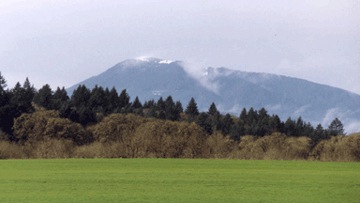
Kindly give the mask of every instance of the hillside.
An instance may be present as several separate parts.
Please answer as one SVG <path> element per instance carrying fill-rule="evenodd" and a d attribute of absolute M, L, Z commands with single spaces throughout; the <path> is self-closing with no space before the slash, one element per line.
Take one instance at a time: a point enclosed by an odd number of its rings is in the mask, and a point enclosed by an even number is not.
<path fill-rule="evenodd" d="M 184 63 L 180 61 L 171 61 L 152 58 L 144 60 L 130 59 L 117 64 L 113 67 L 98 75 L 85 80 L 69 88 L 67 92 L 71 93 L 78 85 L 83 84 L 90 88 L 96 85 L 107 87 L 115 87 L 119 90 L 126 89 L 132 98 L 138 96 L 141 101 L 163 97 L 171 96 L 176 100 L 180 100 L 185 106 L 192 96 L 195 98 L 201 110 L 206 110 L 213 101 L 222 112 L 228 112 L 238 115 L 243 107 L 249 108 L 253 106 L 256 110 L 264 107 L 268 110 L 270 114 L 277 114 L 283 119 L 290 117 L 301 117 L 315 124 L 320 123 L 327 126 L 332 119 L 339 117 L 343 122 L 348 132 L 358 131 L 360 128 L 360 95 L 355 94 L 341 89 L 296 78 L 278 75 L 262 73 L 246 72 L 224 68 L 207 68 L 199 75 L 190 74 L 187 70 Z"/>

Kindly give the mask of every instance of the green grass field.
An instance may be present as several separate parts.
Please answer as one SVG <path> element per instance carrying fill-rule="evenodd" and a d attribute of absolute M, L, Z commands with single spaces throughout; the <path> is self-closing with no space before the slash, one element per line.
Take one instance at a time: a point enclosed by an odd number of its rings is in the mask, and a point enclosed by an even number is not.
<path fill-rule="evenodd" d="M 200 160 L 168 159 L 60 159 L 56 160 L 0 160 L 0 202 L 288 202 L 360 202 L 360 163 L 339 163 L 292 161 L 254 161 L 232 160 Z"/>

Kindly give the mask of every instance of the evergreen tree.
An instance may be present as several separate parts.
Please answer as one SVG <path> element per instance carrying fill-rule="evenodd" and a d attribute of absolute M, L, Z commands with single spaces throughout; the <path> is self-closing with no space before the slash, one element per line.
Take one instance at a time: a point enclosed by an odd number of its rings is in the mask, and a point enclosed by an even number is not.
<path fill-rule="evenodd" d="M 0 95 L 6 91 L 7 84 L 5 83 L 7 83 L 5 78 L 2 76 L 1 71 L 0 74 Z"/>
<path fill-rule="evenodd" d="M 258 113 L 257 129 L 255 135 L 259 136 L 263 136 L 271 133 L 270 126 L 270 117 L 265 109 L 266 108 L 261 108 Z"/>
<path fill-rule="evenodd" d="M 246 108 L 243 108 L 240 114 L 239 119 L 243 121 L 244 122 L 248 121 L 247 120 L 247 112 Z"/>
<path fill-rule="evenodd" d="M 71 104 L 76 108 L 87 107 L 91 96 L 91 92 L 85 85 L 81 85 L 76 89 L 75 89 L 71 97 Z"/>
<path fill-rule="evenodd" d="M 218 111 L 216 106 L 214 102 L 210 105 L 208 112 L 209 115 L 213 116 L 220 113 L 218 112 L 220 111 Z"/>
<path fill-rule="evenodd" d="M 314 127 L 312 126 L 310 122 L 305 123 L 304 121 L 304 123 L 302 135 L 304 136 L 311 137 L 311 135 L 312 135 L 314 131 Z"/>
<path fill-rule="evenodd" d="M 245 135 L 244 121 L 240 119 L 233 125 L 232 125 L 229 135 L 233 140 L 238 141 L 240 140 L 241 136 Z"/>
<path fill-rule="evenodd" d="M 136 95 L 136 97 L 132 104 L 132 109 L 138 109 L 142 108 L 142 106 L 141 102 L 140 102 L 138 97 Z"/>
<path fill-rule="evenodd" d="M 282 123 L 278 115 L 272 115 L 269 121 L 269 127 L 271 132 L 281 132 L 283 131 L 282 127 Z"/>
<path fill-rule="evenodd" d="M 124 91 L 123 89 L 119 96 L 119 102 L 118 107 L 120 110 L 121 111 L 127 108 L 128 108 L 128 107 L 130 104 L 130 97 L 127 93 L 125 88 Z"/>
<path fill-rule="evenodd" d="M 115 87 L 113 87 L 107 94 L 108 89 L 106 89 L 106 95 L 108 103 L 108 104 L 105 110 L 107 115 L 108 114 L 114 112 L 115 112 L 116 109 L 118 104 L 119 104 L 119 96 L 117 91 Z"/>
<path fill-rule="evenodd" d="M 179 120 L 180 118 L 180 113 L 176 108 L 175 103 L 173 101 L 172 97 L 170 96 L 169 95 L 165 101 L 165 118 L 168 120 L 173 120 L 171 121 Z"/>
<path fill-rule="evenodd" d="M 69 102 L 69 98 L 66 91 L 64 87 L 63 86 L 60 90 L 60 86 L 59 88 L 58 86 L 52 97 L 52 109 L 57 110 L 59 110 L 65 105 Z"/>
<path fill-rule="evenodd" d="M 326 138 L 328 138 L 326 130 L 323 128 L 321 124 L 318 124 L 313 133 L 312 132 L 312 136 L 310 137 L 316 145 L 320 140 L 328 139 Z"/>
<path fill-rule="evenodd" d="M 35 94 L 34 99 L 34 103 L 47 109 L 51 109 L 52 105 L 52 91 L 49 85 L 47 84 L 46 84 Z"/>
<path fill-rule="evenodd" d="M 175 106 L 176 111 L 180 113 L 179 114 L 183 112 L 183 107 L 181 102 L 180 101 L 176 101 Z"/>
<path fill-rule="evenodd" d="M 151 106 L 150 109 L 149 107 L 145 115 L 148 117 L 157 118 L 158 117 L 157 112 L 155 106 Z M 162 116 L 165 117 L 165 114 Z"/>
<path fill-rule="evenodd" d="M 337 118 L 335 118 L 330 124 L 328 128 L 328 129 L 330 136 L 345 135 L 344 130 L 344 128 L 342 122 Z"/>
<path fill-rule="evenodd" d="M 97 85 L 92 89 L 91 94 L 89 101 L 89 106 L 91 109 L 95 109 L 95 111 L 100 113 L 104 113 L 104 110 L 107 106 L 107 100 L 106 96 L 105 91 L 102 87 L 98 87 Z"/>
<path fill-rule="evenodd" d="M 31 85 L 27 77 L 22 87 L 18 81 L 14 88 L 9 91 L 4 89 L 6 86 L 6 82 L 4 78 L 3 79 L 0 73 L 0 104 L 0 129 L 5 132 L 9 135 L 8 139 L 11 141 L 16 141 L 12 135 L 12 130 L 14 119 L 18 117 L 24 113 L 29 113 L 33 111 L 33 108 L 31 103 L 33 99 L 35 93 L 35 89 Z"/>
<path fill-rule="evenodd" d="M 233 125 L 234 125 L 233 119 L 231 118 L 230 114 L 226 114 L 223 118 L 221 124 L 222 122 L 221 129 L 220 127 L 221 132 L 225 135 L 228 135 L 229 134 L 231 130 Z"/>
<path fill-rule="evenodd" d="M 36 90 L 33 85 L 32 86 L 28 78 L 27 77 L 23 85 L 24 92 L 23 97 L 25 102 L 26 100 L 26 106 L 30 108 L 33 108 L 29 106 L 31 106 L 31 102 L 32 102 L 36 93 Z"/>
<path fill-rule="evenodd" d="M 165 119 L 170 120 L 176 120 L 174 119 L 175 115 L 174 115 L 175 113 L 175 102 L 174 104 L 173 100 L 171 96 L 168 96 L 165 101 Z"/>
<path fill-rule="evenodd" d="M 293 121 L 290 117 L 285 121 L 284 126 L 284 133 L 288 136 L 294 136 L 296 133 L 296 126 L 295 121 Z"/>
<path fill-rule="evenodd" d="M 96 117 L 96 113 L 91 109 L 86 107 L 87 106 L 82 106 L 77 110 L 78 122 L 84 126 L 88 125 L 89 124 L 96 123 L 97 121 Z"/>
<path fill-rule="evenodd" d="M 258 118 L 257 120 L 258 115 L 257 111 L 256 111 L 251 107 L 248 112 L 247 115 L 246 123 L 251 124 L 249 125 L 253 125 L 255 123 L 256 125 Z"/>
<path fill-rule="evenodd" d="M 196 103 L 194 98 L 192 97 L 188 104 L 187 109 L 186 107 L 185 113 L 191 117 L 195 117 L 195 116 L 199 115 L 198 106 L 197 108 L 197 103 Z"/>
<path fill-rule="evenodd" d="M 156 107 L 156 104 L 154 100 L 152 98 L 151 100 L 145 101 L 143 107 L 144 108 L 150 109 L 151 108 Z"/>
<path fill-rule="evenodd" d="M 162 97 L 160 97 L 157 102 L 156 104 L 157 118 L 162 119 L 166 119 L 166 115 L 165 110 L 166 105 L 165 102 Z"/>
<path fill-rule="evenodd" d="M 200 113 L 196 120 L 196 124 L 197 124 L 204 129 L 205 132 L 210 135 L 213 133 L 212 124 L 211 126 L 211 121 L 208 114 L 203 112 L 201 113 Z"/>
<path fill-rule="evenodd" d="M 15 113 L 15 117 L 17 117 L 24 113 L 29 113 L 33 111 L 32 101 L 35 93 L 35 89 L 31 86 L 28 80 L 27 78 L 25 84 L 24 82 L 24 87 L 21 87 L 19 81 L 11 91 L 11 98 L 10 102 L 13 109 L 14 108 Z"/>
<path fill-rule="evenodd" d="M 157 110 L 160 111 L 165 111 L 165 106 L 166 106 L 164 101 L 162 97 L 160 97 L 157 102 L 156 107 L 157 105 Z"/>
<path fill-rule="evenodd" d="M 11 108 L 10 103 L 10 96 L 9 92 L 5 89 L 7 86 L 5 78 L 2 75 L 0 71 L 0 131 L 3 131 L 8 134 L 11 134 L 12 130 L 13 121 L 14 115 L 13 108 Z"/>
<path fill-rule="evenodd" d="M 210 117 L 211 121 L 211 125 L 212 125 L 214 130 L 221 130 L 222 132 L 223 126 L 223 121 L 221 119 L 222 116 L 221 115 L 219 111 L 218 111 L 216 106 L 214 102 L 210 105 L 210 106 L 208 110 L 208 113 Z"/>

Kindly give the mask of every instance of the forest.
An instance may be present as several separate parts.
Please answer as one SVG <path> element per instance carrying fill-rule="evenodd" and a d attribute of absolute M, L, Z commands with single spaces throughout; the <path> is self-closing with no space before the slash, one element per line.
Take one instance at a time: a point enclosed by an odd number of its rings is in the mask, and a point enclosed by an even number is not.
<path fill-rule="evenodd" d="M 314 127 L 300 117 L 295 119 L 289 118 L 283 121 L 276 115 L 269 115 L 265 108 L 257 110 L 252 108 L 248 109 L 244 108 L 238 115 L 222 114 L 217 108 L 213 102 L 205 112 L 199 111 L 195 99 L 191 98 L 185 107 L 180 101 L 174 101 L 172 96 L 156 100 L 140 101 L 138 97 L 131 99 L 125 88 L 119 93 L 115 88 L 111 89 L 95 86 L 92 90 L 81 84 L 69 97 L 64 87 L 53 90 L 46 84 L 37 91 L 27 78 L 23 84 L 18 83 L 12 88 L 8 88 L 5 79 L 0 72 L 0 158 L 61 158 L 80 157 L 84 158 L 103 157 L 118 157 L 197 158 L 227 158 L 250 159 L 294 159 L 336 161 L 360 161 L 360 135 L 344 136 L 344 128 L 340 120 L 336 117 L 326 129 L 320 124 Z"/>

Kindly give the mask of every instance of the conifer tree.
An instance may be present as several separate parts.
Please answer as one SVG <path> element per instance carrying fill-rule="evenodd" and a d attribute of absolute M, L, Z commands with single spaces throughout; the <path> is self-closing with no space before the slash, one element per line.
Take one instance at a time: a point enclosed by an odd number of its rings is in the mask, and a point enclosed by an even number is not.
<path fill-rule="evenodd" d="M 175 111 L 175 104 L 171 96 L 168 96 L 166 100 L 165 101 L 165 119 L 170 120 L 178 120 L 180 116 L 180 114 L 179 113 Z"/>
<path fill-rule="evenodd" d="M 211 126 L 211 121 L 208 114 L 203 112 L 201 113 L 200 113 L 196 120 L 196 124 L 197 124 L 204 129 L 205 132 L 207 132 L 207 134 L 211 135 L 213 133 L 212 124 Z"/>
<path fill-rule="evenodd" d="M 278 115 L 272 115 L 270 118 L 269 125 L 270 131 L 273 132 L 282 132 L 283 128 L 282 130 L 282 123 Z"/>
<path fill-rule="evenodd" d="M 233 140 L 238 141 L 240 140 L 241 136 L 245 135 L 245 132 L 244 121 L 239 119 L 236 123 L 232 125 L 229 135 Z"/>
<path fill-rule="evenodd" d="M 243 108 L 240 114 L 239 119 L 243 121 L 244 122 L 248 121 L 247 120 L 247 112 L 246 108 Z"/>
<path fill-rule="evenodd" d="M 84 107 L 84 106 L 87 107 L 91 96 L 91 92 L 85 85 L 81 85 L 76 89 L 75 89 L 71 97 L 71 101 L 72 105 L 73 106 L 77 108 Z"/>
<path fill-rule="evenodd" d="M 7 86 L 6 81 L 4 77 L 0 71 L 0 93 L 4 91 L 5 91 L 5 89 Z"/>
<path fill-rule="evenodd" d="M 9 134 L 11 133 L 12 129 L 14 114 L 10 104 L 10 94 L 6 89 L 7 86 L 5 78 L 2 75 L 0 71 L 0 131 L 3 131 Z"/>
<path fill-rule="evenodd" d="M 220 111 L 218 111 L 216 106 L 214 102 L 210 105 L 208 112 L 211 116 L 213 116 L 220 113 L 218 112 Z"/>
<path fill-rule="evenodd" d="M 342 122 L 337 118 L 335 118 L 330 124 L 328 128 L 329 133 L 331 136 L 344 135 L 345 135 L 344 130 L 344 128 Z"/>
<path fill-rule="evenodd" d="M 150 108 L 148 109 L 155 107 L 156 105 L 155 101 L 152 99 L 151 100 L 145 101 L 143 105 L 144 108 Z"/>
<path fill-rule="evenodd" d="M 119 96 L 119 102 L 118 107 L 121 111 L 121 109 L 125 109 L 129 106 L 130 102 L 130 98 L 126 91 L 126 89 L 122 90 L 122 91 Z"/>
<path fill-rule="evenodd" d="M 47 109 L 51 109 L 52 103 L 52 91 L 49 85 L 47 84 L 40 89 L 34 97 L 34 103 Z"/>
<path fill-rule="evenodd" d="M 156 107 L 157 105 L 157 110 L 160 111 L 165 111 L 165 106 L 166 106 L 164 101 L 162 97 L 160 97 L 157 102 Z"/>
<path fill-rule="evenodd" d="M 52 98 L 53 100 L 52 105 L 53 103 L 52 109 L 57 110 L 59 110 L 69 102 L 69 98 L 66 91 L 64 87 L 63 86 L 60 90 L 60 87 L 57 87 L 56 91 L 54 93 Z"/>
<path fill-rule="evenodd" d="M 70 101 L 68 100 L 70 99 L 67 92 L 63 86 L 61 89 L 59 87 L 58 91 L 55 92 L 54 96 L 55 98 L 60 100 L 64 102 L 66 101 Z"/>
<path fill-rule="evenodd" d="M 192 117 L 199 115 L 199 111 L 197 105 L 197 103 L 196 103 L 194 98 L 192 97 L 188 104 L 186 109 L 185 112 L 188 115 Z"/>
<path fill-rule="evenodd" d="M 225 135 L 228 135 L 230 133 L 231 129 L 234 124 L 233 119 L 232 119 L 230 114 L 226 114 L 223 118 L 221 124 L 222 122 L 221 129 L 220 128 L 221 132 Z"/>
<path fill-rule="evenodd" d="M 96 110 L 98 112 L 103 113 L 107 105 L 107 101 L 105 91 L 101 86 L 99 88 L 97 85 L 92 89 L 91 94 L 89 101 L 89 107 Z"/>
<path fill-rule="evenodd" d="M 21 86 L 19 82 L 15 85 L 15 86 L 11 91 L 11 98 L 10 102 L 12 107 L 13 108 L 15 113 L 15 117 L 19 116 L 23 113 L 29 113 L 33 111 L 32 101 L 34 97 L 35 91 L 35 90 L 30 84 L 27 78 L 26 80 L 23 87 Z"/>
<path fill-rule="evenodd" d="M 184 112 L 183 111 L 183 107 L 181 102 L 180 101 L 176 101 L 175 106 L 176 111 L 180 113 Z"/>
<path fill-rule="evenodd" d="M 136 95 L 136 97 L 132 104 L 132 109 L 138 109 L 142 108 L 142 106 L 141 102 L 140 102 L 138 97 Z"/>
<path fill-rule="evenodd" d="M 285 121 L 284 126 L 284 133 L 288 136 L 294 136 L 296 133 L 296 125 L 295 121 L 293 121 L 290 117 Z"/>
<path fill-rule="evenodd" d="M 111 113 L 115 111 L 119 102 L 119 96 L 117 91 L 115 87 L 114 87 L 109 91 L 106 87 L 106 90 L 105 90 L 108 103 L 107 107 L 105 108 L 106 114 L 107 114 Z"/>

